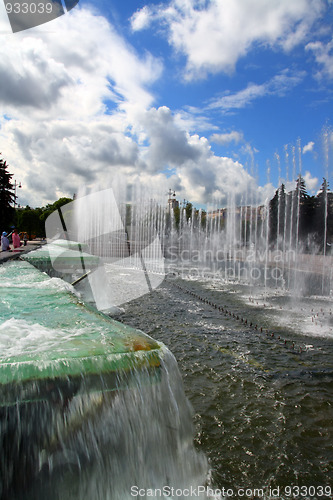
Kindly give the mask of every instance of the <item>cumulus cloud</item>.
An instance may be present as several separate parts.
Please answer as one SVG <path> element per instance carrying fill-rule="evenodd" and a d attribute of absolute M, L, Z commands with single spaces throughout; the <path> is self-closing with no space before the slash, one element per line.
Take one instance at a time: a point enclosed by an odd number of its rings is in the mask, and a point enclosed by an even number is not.
<path fill-rule="evenodd" d="M 131 18 L 130 23 L 131 21 L 131 26 L 133 31 L 140 31 L 140 30 L 148 28 L 151 22 L 151 11 L 148 6 L 144 6 L 143 8 L 135 12 Z"/>
<path fill-rule="evenodd" d="M 39 206 L 53 201 L 61 196 L 72 196 L 81 184 L 104 183 L 113 173 L 125 175 L 131 184 L 141 181 L 145 185 L 163 186 L 165 193 L 169 187 L 177 190 L 177 195 L 203 205 L 214 198 L 226 203 L 231 190 L 239 203 L 252 193 L 257 202 L 264 191 L 257 189 L 255 181 L 241 163 L 229 158 L 216 156 L 211 149 L 208 139 L 191 131 L 199 121 L 205 127 L 205 117 L 198 113 L 174 113 L 166 106 L 154 107 L 154 96 L 150 89 L 151 84 L 161 77 L 163 67 L 160 61 L 147 53 L 142 57 L 119 35 L 106 19 L 85 8 L 78 8 L 52 22 L 53 32 L 37 29 L 3 37 L 0 49 L 0 69 L 6 84 L 0 86 L 0 138 L 2 151 L 14 175 L 23 185 L 18 203 Z M 235 132 L 216 139 L 241 141 L 241 134 Z M 279 86 L 271 84 L 268 88 L 276 90 Z"/>
<path fill-rule="evenodd" d="M 314 194 L 318 186 L 318 179 L 317 177 L 313 177 L 311 173 L 308 171 L 307 170 L 303 176 L 307 189 L 309 192 Z"/>
<path fill-rule="evenodd" d="M 310 141 L 303 147 L 302 152 L 304 154 L 308 152 L 313 151 L 314 145 L 315 143 L 312 141 Z"/>
<path fill-rule="evenodd" d="M 227 204 L 231 194 L 238 204 L 242 203 L 249 194 L 256 192 L 256 187 L 255 180 L 251 176 L 244 168 L 242 164 L 227 157 L 221 157 L 211 154 L 203 154 L 200 162 L 188 161 L 178 170 L 178 175 L 181 182 L 180 186 L 188 198 L 195 203 L 199 204 L 204 202 L 210 205 L 222 206 Z"/>
<path fill-rule="evenodd" d="M 333 79 L 333 37 L 330 42 L 326 44 L 320 41 L 312 42 L 307 44 L 305 48 L 313 53 L 316 60 L 321 69 L 317 72 L 316 77 L 321 78 L 328 77 L 329 79 Z"/>
<path fill-rule="evenodd" d="M 231 132 L 222 134 L 213 134 L 210 139 L 213 142 L 223 145 L 228 145 L 228 144 L 233 142 L 237 144 L 244 141 L 244 137 L 242 132 L 234 131 Z"/>
<path fill-rule="evenodd" d="M 201 155 L 200 148 L 196 144 L 192 142 L 190 136 L 183 130 L 176 125 L 175 120 L 169 108 L 164 106 L 156 110 L 157 109 L 153 108 L 144 113 L 140 122 L 145 128 L 149 143 L 149 148 L 146 156 L 146 160 L 151 170 L 158 170 L 165 165 L 176 166 L 180 166 L 188 160 L 195 160 Z"/>
<path fill-rule="evenodd" d="M 62 62 L 56 61 L 53 57 L 49 57 L 49 52 L 46 46 L 42 41 L 26 37 L 24 47 L 19 40 L 9 41 L 9 37 L 5 37 L 5 42 L 1 47 L 0 70 L 1 74 L 0 101 L 8 106 L 19 107 L 27 107 L 48 109 L 53 106 L 60 97 L 62 89 L 67 86 L 71 86 L 74 81 L 66 70 Z"/>
<path fill-rule="evenodd" d="M 160 76 L 162 69 L 161 63 L 148 54 L 141 57 L 119 36 L 105 18 L 96 15 L 86 9 L 77 8 L 52 23 L 54 32 L 45 32 L 40 28 L 14 35 L 3 35 L 0 50 L 0 67 L 2 78 L 0 89 L 0 113 L 1 118 L 0 138 L 3 152 L 12 170 L 26 188 L 20 191 L 21 203 L 34 205 L 48 202 L 62 195 L 72 195 L 80 183 L 91 182 L 104 175 L 111 169 L 121 168 L 132 173 L 140 164 L 138 144 L 131 135 L 133 113 L 138 107 L 142 111 L 151 105 L 155 97 L 149 92 L 149 86 Z"/>
<path fill-rule="evenodd" d="M 149 8 L 149 22 L 158 21 L 159 25 L 167 25 L 168 41 L 176 51 L 185 55 L 187 62 L 185 72 L 188 79 L 204 77 L 206 73 L 215 73 L 220 71 L 229 72 L 233 71 L 238 60 L 243 57 L 256 45 L 280 47 L 283 51 L 288 51 L 304 40 L 314 22 L 323 12 L 325 4 L 322 0 L 299 0 L 295 2 L 284 0 L 277 2 L 268 2 L 264 0 L 226 0 L 222 2 L 209 1 L 209 2 L 172 0 L 167 6 L 163 4 Z M 136 28 L 145 28 L 148 24 L 147 18 L 148 12 L 145 7 L 136 13 L 132 24 L 136 22 Z"/>
<path fill-rule="evenodd" d="M 0 105 L 5 104 L 7 110 L 12 105 L 13 112 L 21 109 L 22 104 L 31 108 L 45 107 L 50 111 L 53 104 L 57 105 L 56 112 L 59 116 L 59 108 L 63 104 L 61 112 L 70 116 L 105 111 L 105 100 L 109 99 L 119 105 L 124 102 L 140 103 L 144 108 L 152 104 L 154 98 L 148 90 L 149 85 L 161 76 L 162 63 L 148 54 L 141 58 L 102 16 L 98 16 L 86 9 L 75 8 L 71 13 L 52 21 L 53 32 L 44 32 L 41 28 L 3 37 L 0 49 L 0 71 L 5 81 L 0 90 Z"/>

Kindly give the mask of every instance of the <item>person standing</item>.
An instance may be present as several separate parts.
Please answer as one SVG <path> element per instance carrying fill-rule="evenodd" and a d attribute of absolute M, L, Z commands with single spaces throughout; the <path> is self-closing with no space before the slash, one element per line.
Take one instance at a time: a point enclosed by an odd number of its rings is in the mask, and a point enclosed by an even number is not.
<path fill-rule="evenodd" d="M 1 240 L 1 245 L 2 251 L 11 251 L 10 248 L 9 240 L 7 236 L 7 233 L 5 231 L 2 233 Z"/>
<path fill-rule="evenodd" d="M 19 247 L 20 249 L 21 244 L 20 237 L 18 233 L 18 230 L 15 228 L 12 235 L 12 239 L 14 250 L 15 252 Z"/>

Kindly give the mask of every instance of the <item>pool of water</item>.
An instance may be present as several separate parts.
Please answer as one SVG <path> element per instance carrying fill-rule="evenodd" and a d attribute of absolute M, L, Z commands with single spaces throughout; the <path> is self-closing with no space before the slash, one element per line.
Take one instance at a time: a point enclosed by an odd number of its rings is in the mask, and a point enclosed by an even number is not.
<path fill-rule="evenodd" d="M 333 426 L 333 365 L 332 302 L 330 298 L 320 297 L 295 298 L 286 292 L 256 288 L 202 278 L 178 278 L 174 275 L 143 300 L 134 301 L 124 306 L 125 310 L 118 318 L 125 323 L 134 325 L 168 346 L 177 359 L 184 383 L 185 393 L 194 407 L 196 431 L 196 447 L 208 456 L 212 472 L 211 483 L 214 488 L 229 490 L 235 497 L 239 489 L 248 487 L 249 498 L 261 498 L 264 490 L 267 499 L 272 490 L 276 498 L 305 497 L 311 485 L 316 498 L 331 498 L 333 462 L 332 436 Z M 296 495 L 298 487 L 303 487 L 303 495 Z M 249 494 L 256 489 L 263 489 L 255 494 Z"/>
<path fill-rule="evenodd" d="M 176 360 L 166 347 L 138 330 L 113 320 L 82 303 L 71 286 L 57 278 L 51 278 L 25 262 L 9 262 L 0 267 L 0 498 L 5 500 L 125 500 L 133 498 L 132 489 L 161 488 L 165 486 L 181 488 L 205 484 L 208 468 L 205 455 L 194 448 L 191 407 L 185 395 Z"/>
<path fill-rule="evenodd" d="M 143 331 L 168 349 L 161 365 L 161 376 L 156 380 L 137 378 L 128 389 L 105 395 L 81 394 L 65 402 L 52 401 L 43 406 L 25 407 L 23 415 L 29 420 L 29 432 L 34 436 L 37 421 L 47 430 L 50 420 L 59 430 L 51 435 L 52 446 L 44 451 L 27 448 L 28 453 L 37 453 L 41 471 L 29 492 L 16 491 L 10 500 L 82 500 L 119 500 L 134 498 L 130 486 L 140 486 L 145 494 L 140 498 L 162 498 L 151 493 L 154 488 L 173 487 L 179 489 L 176 498 L 189 498 L 183 493 L 189 485 L 210 488 L 210 494 L 203 493 L 194 498 L 281 498 L 331 498 L 333 455 L 331 440 L 333 428 L 333 342 L 332 298 L 319 296 L 297 297 L 285 291 L 243 285 L 200 277 L 170 275 L 154 292 L 127 303 L 126 287 L 136 283 L 136 270 L 113 270 L 115 285 L 120 295 L 124 287 L 124 302 L 114 318 L 124 324 L 124 332 L 130 326 Z M 2 356 L 40 356 L 44 347 L 58 349 L 76 341 L 76 334 L 85 335 L 87 326 L 97 314 L 83 306 L 76 321 L 70 306 L 67 315 L 68 300 L 77 306 L 79 299 L 69 284 L 34 270 L 26 263 L 10 263 L 1 267 L 1 324 L 0 351 Z M 61 329 L 51 327 L 66 303 Z M 26 304 L 17 304 L 16 292 L 26 290 Z M 7 412 L 6 417 L 15 427 L 18 418 Z M 25 308 L 35 312 L 36 317 L 25 317 Z M 44 315 L 40 315 L 41 307 L 36 298 L 43 302 Z M 53 307 L 56 296 L 59 309 Z M 196 450 L 192 447 L 193 435 Z M 11 335 L 7 334 L 10 323 Z"/>

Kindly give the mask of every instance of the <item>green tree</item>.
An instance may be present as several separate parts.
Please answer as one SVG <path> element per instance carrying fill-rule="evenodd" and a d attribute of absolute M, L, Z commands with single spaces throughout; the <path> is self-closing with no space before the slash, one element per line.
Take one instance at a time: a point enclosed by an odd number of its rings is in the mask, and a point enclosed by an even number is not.
<path fill-rule="evenodd" d="M 186 219 L 189 220 L 192 216 L 192 211 L 193 207 L 192 203 L 191 203 L 187 201 L 185 208 L 186 215 Z"/>
<path fill-rule="evenodd" d="M 47 218 L 51 213 L 70 202 L 73 201 L 72 199 L 63 197 L 58 200 L 52 204 L 49 204 L 44 207 L 38 208 L 32 208 L 28 206 L 16 210 L 16 224 L 20 232 L 27 232 L 31 240 L 34 235 L 40 237 L 45 237 L 45 222 Z M 71 213 L 71 208 L 69 210 Z"/>
<path fill-rule="evenodd" d="M 18 210 L 16 215 L 17 225 L 20 232 L 23 231 L 28 233 L 30 240 L 32 237 L 32 233 L 36 234 L 35 227 L 36 220 L 35 219 L 35 211 L 28 206 L 25 207 L 25 208 Z"/>
<path fill-rule="evenodd" d="M 294 245 L 300 244 L 306 241 L 313 232 L 313 227 L 314 205 L 313 198 L 307 193 L 306 184 L 300 173 L 296 181 L 296 185 L 295 190 L 290 193 L 291 198 L 290 200 L 289 207 L 290 213 L 287 214 L 288 219 L 290 219 L 291 229 L 292 229 L 291 234 Z"/>
<path fill-rule="evenodd" d="M 316 204 L 315 209 L 316 212 L 315 217 L 316 229 L 317 237 L 317 241 L 323 251 L 324 249 L 325 242 L 331 244 L 333 236 L 333 194 L 330 190 L 327 180 L 323 177 L 323 182 L 315 200 Z"/>
<path fill-rule="evenodd" d="M 13 174 L 8 173 L 8 166 L 6 162 L 0 157 L 0 230 L 6 229 L 10 226 L 13 221 L 15 212 L 14 208 L 12 206 L 16 199 L 14 191 L 14 186 L 11 181 Z"/>
<path fill-rule="evenodd" d="M 305 182 L 302 176 L 299 174 L 297 179 L 296 180 L 296 187 L 295 191 L 296 197 L 298 197 L 302 200 L 307 198 L 310 195 L 308 195 Z"/>
<path fill-rule="evenodd" d="M 45 236 L 44 223 L 41 219 L 41 216 L 44 210 L 40 208 L 33 209 L 28 206 L 24 208 L 18 209 L 16 211 L 17 226 L 20 232 L 27 232 L 30 240 L 33 236 L 37 236 L 41 237 Z"/>
<path fill-rule="evenodd" d="M 278 237 L 282 238 L 284 234 L 285 228 L 285 221 L 286 199 L 285 186 L 286 185 L 282 184 L 276 191 L 274 197 L 270 200 L 269 207 L 269 236 L 270 242 L 276 242 Z"/>
<path fill-rule="evenodd" d="M 73 201 L 71 198 L 63 197 L 62 197 L 52 204 L 49 204 L 44 207 L 40 216 L 40 218 L 43 224 L 43 235 L 41 236 L 45 236 L 45 222 L 47 218 L 52 212 L 57 211 L 62 207 L 67 204 Z M 68 212 L 69 218 L 71 215 L 72 211 L 71 207 Z M 64 214 L 64 212 L 62 209 L 62 213 Z"/>
<path fill-rule="evenodd" d="M 73 201 L 71 198 L 63 197 L 61 198 L 60 198 L 52 204 L 45 205 L 47 206 L 43 208 L 42 219 L 43 220 L 45 221 L 48 216 L 53 212 L 57 210 L 68 203 Z"/>

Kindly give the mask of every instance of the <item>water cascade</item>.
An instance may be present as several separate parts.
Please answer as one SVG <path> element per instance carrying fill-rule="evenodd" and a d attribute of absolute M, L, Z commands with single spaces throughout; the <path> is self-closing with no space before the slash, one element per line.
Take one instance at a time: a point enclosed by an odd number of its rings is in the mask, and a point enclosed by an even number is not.
<path fill-rule="evenodd" d="M 104 500 L 133 498 L 130 487 L 149 488 L 161 488 L 166 486 L 178 488 L 205 483 L 207 472 L 206 459 L 194 450 L 190 408 L 184 394 L 175 359 L 165 347 L 139 331 L 116 322 L 81 303 L 70 286 L 58 278 L 51 278 L 26 262 L 5 263 L 0 269 L 1 296 L 0 375 L 0 435 L 1 441 L 0 492 L 1 498 L 11 500 L 78 499 Z"/>
<path fill-rule="evenodd" d="M 2 444 L 0 475 L 0 496 L 5 500 L 86 500 L 131 499 L 136 490 L 172 488 L 182 489 L 206 484 L 208 471 L 206 459 L 194 449 L 191 409 L 182 389 L 182 383 L 174 357 L 164 346 L 143 333 L 113 320 L 105 314 L 120 304 L 151 291 L 163 280 L 164 260 L 157 230 L 165 224 L 165 213 L 150 199 L 146 202 L 129 205 L 115 200 L 112 192 L 87 193 L 52 215 L 47 222 L 48 244 L 38 250 L 25 254 L 21 262 L 9 263 L 0 267 L 1 326 L 0 345 L 0 437 Z"/>
<path fill-rule="evenodd" d="M 332 257 L 328 235 L 328 216 L 332 201 L 332 194 L 325 183 L 322 188 L 323 205 L 322 214 L 317 207 L 316 225 L 323 228 L 317 233 L 315 228 L 310 236 L 304 237 L 304 222 L 302 223 L 302 212 L 306 213 L 308 201 L 302 177 L 301 143 L 298 139 L 296 147 L 292 146 L 290 151 L 285 146 L 285 180 L 282 179 L 280 155 L 276 154 L 279 182 L 279 187 L 274 198 L 259 205 L 258 201 L 248 186 L 245 196 L 240 201 L 236 200 L 235 193 L 229 192 L 226 206 L 222 209 L 219 200 L 207 211 L 192 211 L 191 217 L 186 220 L 182 216 L 177 228 L 173 219 L 165 229 L 166 233 L 172 233 L 172 237 L 166 238 L 168 244 L 165 252 L 168 268 L 175 272 L 206 275 L 221 281 L 248 284 L 254 287 L 262 286 L 301 295 L 309 295 L 313 294 L 328 295 L 332 294 Z M 329 174 L 329 146 L 327 136 L 324 146 L 326 182 Z M 288 180 L 291 156 L 293 183 Z M 269 181 L 271 166 L 268 162 L 267 176 Z"/>
<path fill-rule="evenodd" d="M 46 225 L 48 245 L 25 256 L 26 262 L 4 265 L 0 268 L 1 314 L 0 357 L 0 434 L 3 445 L 0 469 L 1 498 L 15 500 L 76 500 L 80 499 L 101 500 L 133 499 L 131 487 L 143 488 L 184 487 L 206 484 L 207 460 L 193 448 L 191 414 L 174 358 L 166 348 L 141 332 L 113 321 L 105 313 L 117 311 L 123 304 L 154 290 L 163 282 L 166 272 L 177 275 L 208 277 L 223 284 L 247 284 L 250 291 L 246 306 L 254 310 L 258 302 L 266 309 L 267 296 L 280 307 L 288 307 L 272 294 L 280 291 L 284 299 L 287 293 L 332 295 L 332 256 L 327 250 L 328 212 L 329 200 L 327 190 L 323 193 L 325 203 L 322 217 L 324 232 L 322 248 L 300 239 L 301 177 L 300 142 L 292 151 L 294 189 L 288 193 L 281 184 L 276 196 L 276 221 L 271 216 L 271 204 L 268 199 L 261 206 L 249 186 L 241 204 L 233 193 L 229 193 L 226 208 L 218 202 L 210 211 L 181 208 L 170 197 L 167 207 L 164 199 L 118 181 L 116 188 L 80 193 L 75 200 L 50 216 Z M 247 319 L 213 301 L 207 301 L 217 310 L 247 325 Z M 289 174 L 289 153 L 285 148 L 286 180 Z M 262 295 L 256 304 L 252 296 L 259 288 Z M 256 332 L 265 332 L 257 321 L 254 325 Z M 321 322 L 312 314 L 312 322 Z M 277 155 L 280 181 L 280 159 Z M 276 235 L 269 237 L 275 227 Z"/>

